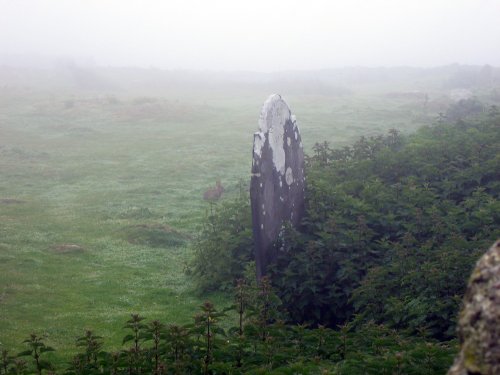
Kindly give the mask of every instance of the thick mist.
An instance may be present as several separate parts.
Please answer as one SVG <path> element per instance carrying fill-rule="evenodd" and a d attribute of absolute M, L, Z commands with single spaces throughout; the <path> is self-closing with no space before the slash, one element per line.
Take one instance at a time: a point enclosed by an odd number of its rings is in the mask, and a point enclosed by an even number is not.
<path fill-rule="evenodd" d="M 0 65 L 36 65 L 48 60 L 71 60 L 81 64 L 151 67 L 171 69 L 275 71 L 282 70 L 334 68 L 345 66 L 435 66 L 455 63 L 477 65 L 500 65 L 500 53 L 496 47 L 500 44 L 500 2 L 493 0 L 432 0 L 410 1 L 379 0 L 365 1 L 330 0 L 300 1 L 257 0 L 253 1 L 217 0 L 212 1 L 190 0 L 157 1 L 119 0 L 20 1 L 0 0 Z"/>

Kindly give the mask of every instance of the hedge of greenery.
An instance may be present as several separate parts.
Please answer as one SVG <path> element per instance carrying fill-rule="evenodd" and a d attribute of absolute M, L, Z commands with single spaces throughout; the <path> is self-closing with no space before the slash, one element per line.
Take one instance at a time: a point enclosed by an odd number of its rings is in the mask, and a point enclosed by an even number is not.
<path fill-rule="evenodd" d="M 447 369 L 456 350 L 454 343 L 442 343 L 404 335 L 385 326 L 371 323 L 361 325 L 354 329 L 354 324 L 344 324 L 336 330 L 322 326 L 313 329 L 303 325 L 291 325 L 284 322 L 279 299 L 273 292 L 268 279 L 264 279 L 258 286 L 240 280 L 235 289 L 234 305 L 221 311 L 217 310 L 211 302 L 205 302 L 191 324 L 182 325 L 167 324 L 157 321 L 147 321 L 135 313 L 124 325 L 123 349 L 106 352 L 103 338 L 91 331 L 86 331 L 75 343 L 78 353 L 64 366 L 56 367 L 47 360 L 47 353 L 55 350 L 45 345 L 43 337 L 33 334 L 25 341 L 27 351 L 14 355 L 3 349 L 0 359 L 0 374 L 65 374 L 69 375 L 98 374 L 331 374 L 429 374 L 442 373 Z"/>

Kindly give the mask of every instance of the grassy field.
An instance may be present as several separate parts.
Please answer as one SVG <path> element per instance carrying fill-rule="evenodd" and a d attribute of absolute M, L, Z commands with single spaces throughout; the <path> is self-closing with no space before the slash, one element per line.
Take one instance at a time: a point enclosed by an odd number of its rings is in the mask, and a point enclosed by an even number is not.
<path fill-rule="evenodd" d="M 274 87 L 241 89 L 229 86 L 224 90 L 196 89 L 111 92 L 105 90 L 49 89 L 4 86 L 0 91 L 0 344 L 15 350 L 23 348 L 21 342 L 32 331 L 47 334 L 47 342 L 58 349 L 58 356 L 70 354 L 75 338 L 89 327 L 104 337 L 107 347 L 119 346 L 124 333 L 120 328 L 131 313 L 139 313 L 150 319 L 160 319 L 165 322 L 186 322 L 192 317 L 203 300 L 209 298 L 219 306 L 229 302 L 225 295 L 199 296 L 183 271 L 191 256 L 189 242 L 195 235 L 208 206 L 202 199 L 203 192 L 219 178 L 226 189 L 226 197 L 236 193 L 239 181 L 248 182 L 251 162 L 252 134 L 256 130 L 260 106 Z M 351 86 L 349 92 L 341 95 L 319 94 L 297 95 L 281 91 L 297 117 L 307 152 L 317 142 L 328 141 L 337 145 L 346 144 L 361 135 L 379 134 L 395 127 L 407 132 L 433 121 L 444 106 L 441 92 L 431 93 L 435 106 L 425 106 L 419 97 L 388 97 L 387 93 L 396 90 L 413 90 L 413 86 L 394 87 L 373 85 L 362 87 Z"/>

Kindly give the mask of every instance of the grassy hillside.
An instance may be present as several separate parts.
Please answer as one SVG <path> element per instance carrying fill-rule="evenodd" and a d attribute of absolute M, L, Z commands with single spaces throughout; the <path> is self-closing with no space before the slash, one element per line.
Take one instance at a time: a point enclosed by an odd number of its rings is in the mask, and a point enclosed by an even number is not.
<path fill-rule="evenodd" d="M 317 142 L 327 140 L 334 145 L 347 144 L 359 136 L 383 133 L 394 127 L 406 132 L 431 122 L 453 101 L 449 89 L 425 75 L 388 82 L 379 79 L 367 84 L 354 81 L 332 83 L 322 77 L 319 84 L 309 85 L 309 78 L 286 84 L 286 79 L 258 84 L 227 81 L 221 83 L 200 79 L 174 81 L 165 79 L 159 71 L 155 85 L 155 72 L 136 72 L 143 80 L 129 78 L 126 85 L 119 87 L 120 77 L 131 76 L 130 72 L 102 71 L 67 77 L 53 73 L 48 79 L 43 72 L 31 72 L 34 78 L 16 80 L 2 70 L 0 87 L 0 343 L 15 349 L 21 348 L 21 341 L 32 331 L 47 333 L 47 343 L 58 348 L 58 355 L 66 355 L 65 350 L 85 328 L 94 328 L 112 345 L 120 345 L 121 333 L 118 329 L 132 312 L 176 323 L 187 320 L 206 296 L 196 296 L 192 282 L 182 271 L 191 256 L 190 241 L 208 207 L 202 199 L 202 193 L 220 177 L 228 196 L 236 195 L 238 180 L 247 181 L 249 177 L 252 141 L 261 104 L 271 92 L 281 91 L 297 117 L 307 152 Z M 492 87 L 467 88 L 490 101 L 496 100 Z M 227 299 L 224 295 L 209 296 L 219 307 Z M 415 92 L 429 83 L 428 100 Z M 58 84 L 49 85 L 50 77 L 56 77 Z"/>

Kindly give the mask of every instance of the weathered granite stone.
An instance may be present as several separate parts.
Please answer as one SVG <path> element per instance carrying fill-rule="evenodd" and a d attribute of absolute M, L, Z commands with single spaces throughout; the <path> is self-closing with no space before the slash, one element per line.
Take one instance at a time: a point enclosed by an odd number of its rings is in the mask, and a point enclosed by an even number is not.
<path fill-rule="evenodd" d="M 304 170 L 304 156 L 300 133 L 295 120 L 287 104 L 280 96 L 275 94 L 270 96 L 263 105 L 259 121 L 259 131 L 254 134 L 251 185 L 250 189 L 257 274 L 259 279 L 266 274 L 267 266 L 276 259 L 277 253 L 274 244 L 282 232 L 286 222 L 290 222 L 294 227 L 299 227 L 304 211 L 304 191 L 305 187 Z"/>
<path fill-rule="evenodd" d="M 500 375 L 500 241 L 497 241 L 479 260 L 471 276 L 464 299 L 464 304 L 459 317 L 459 326 L 458 330 L 461 349 L 448 375 Z"/>

